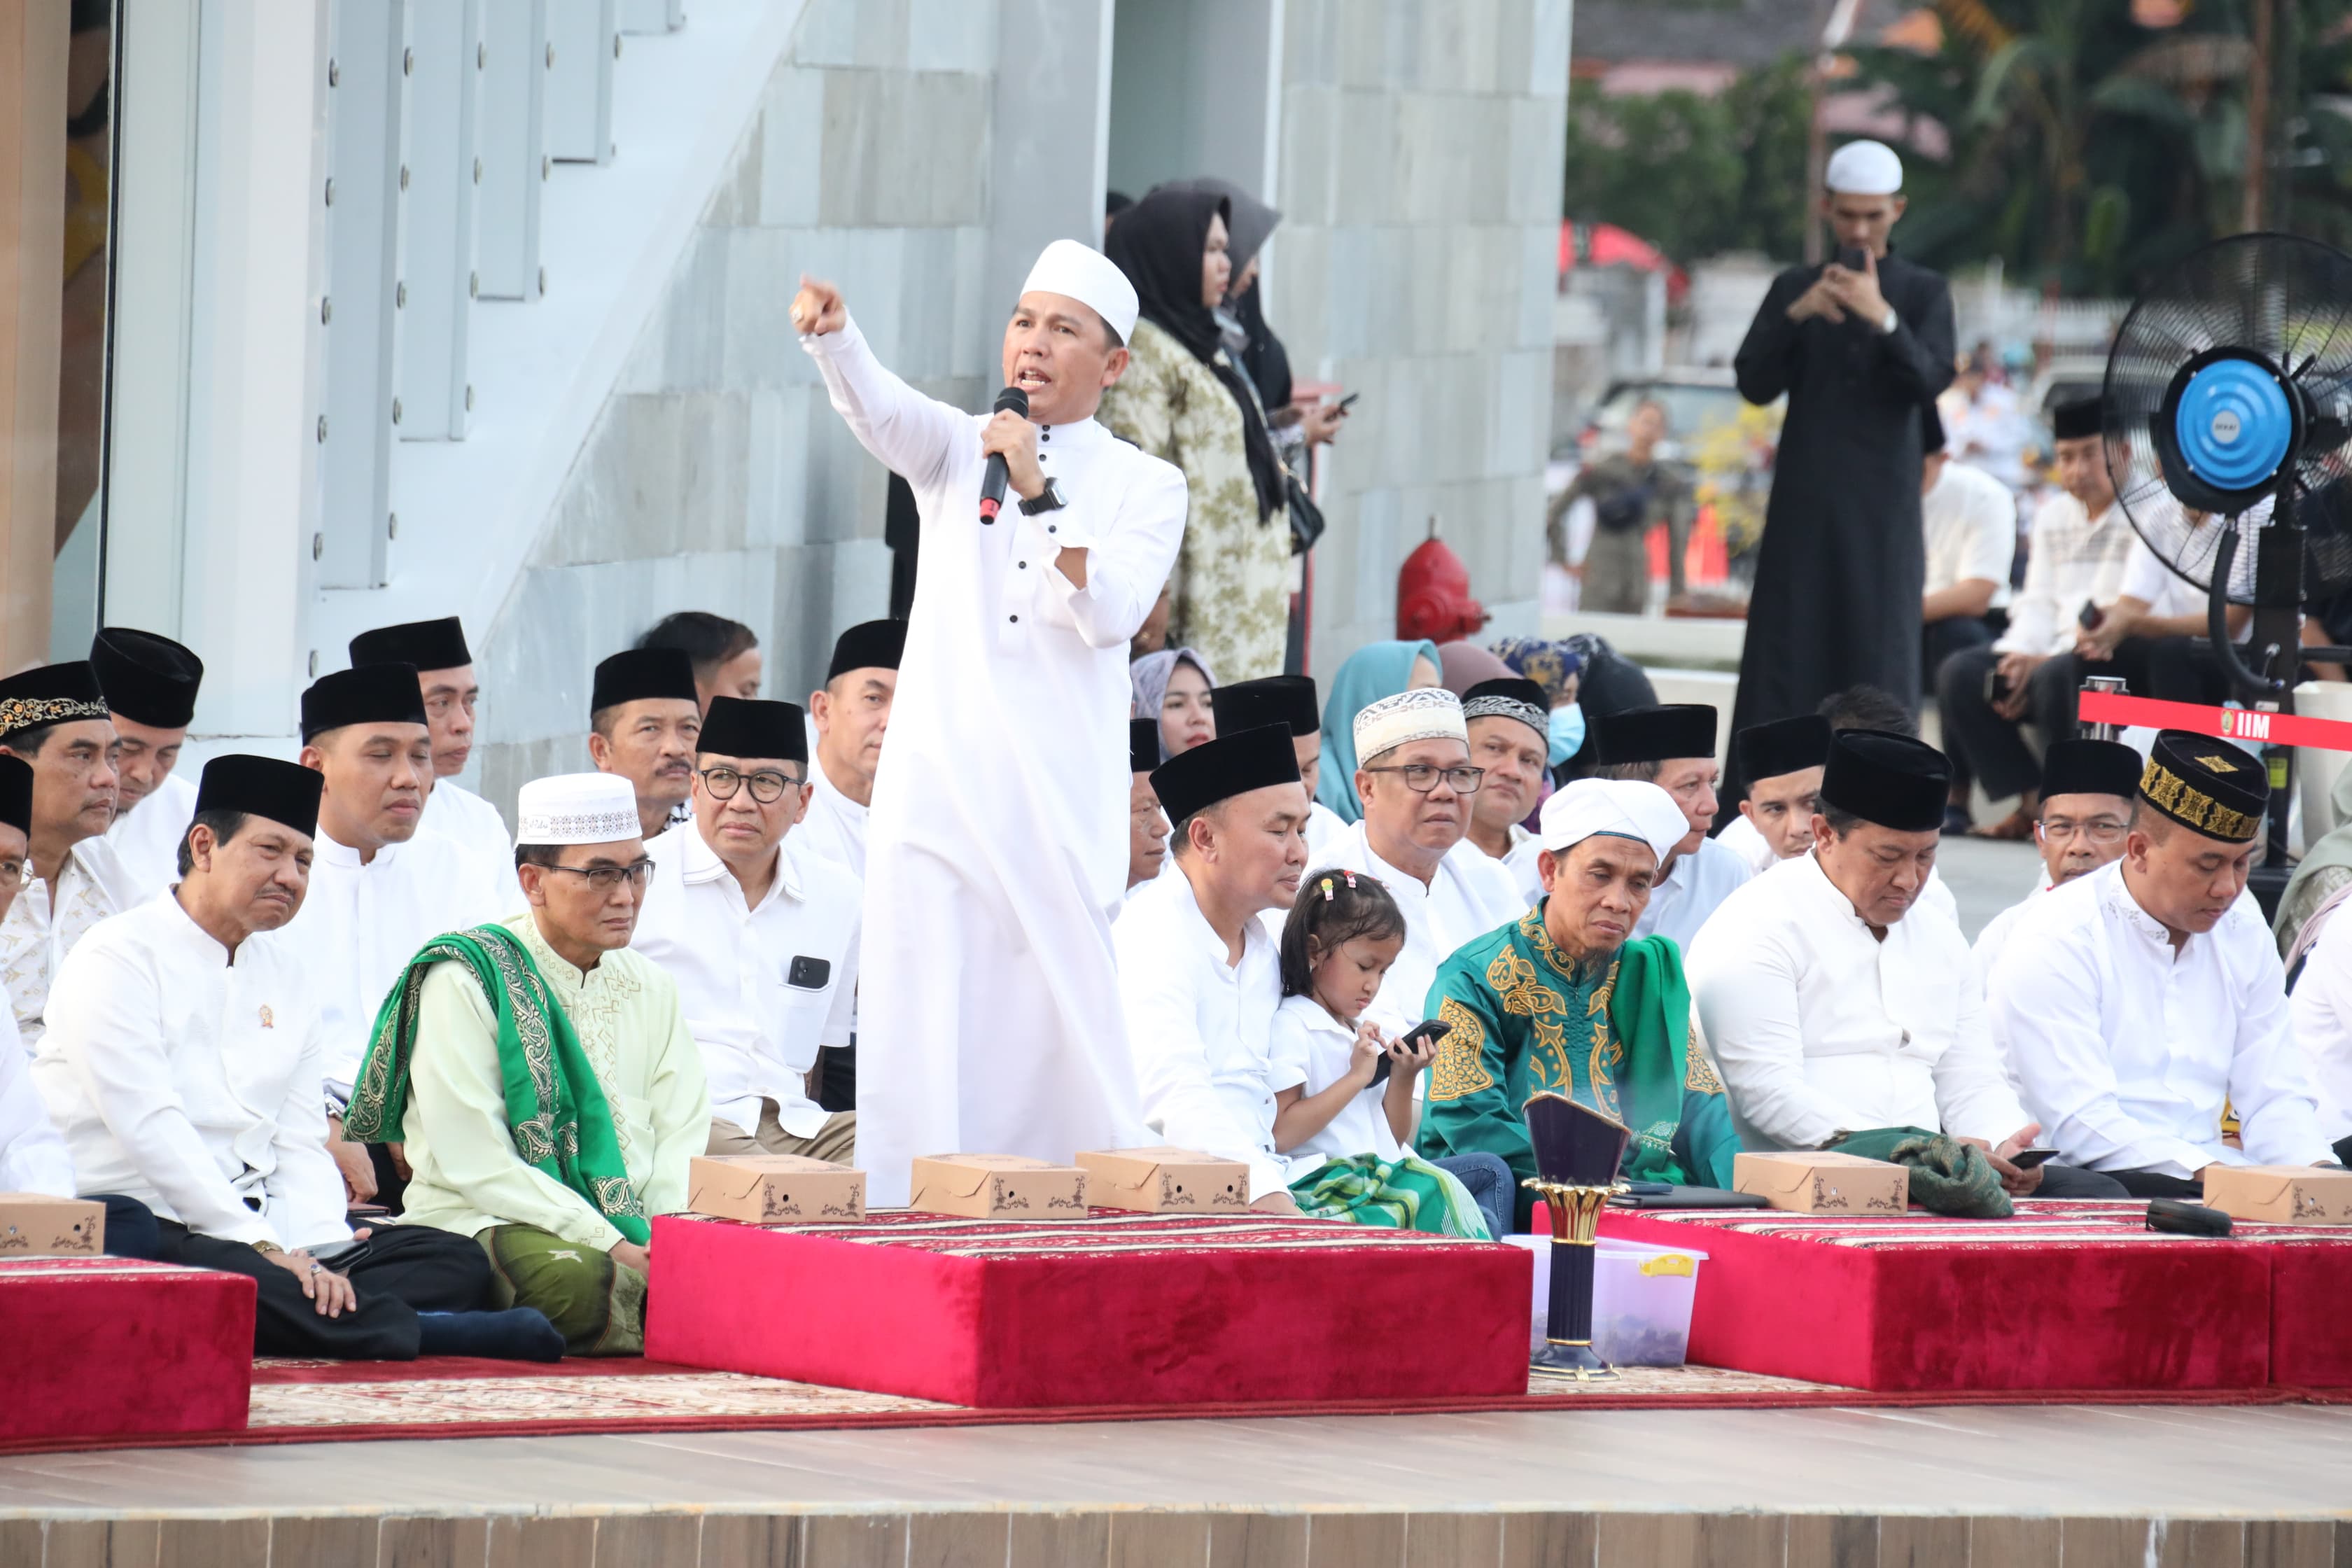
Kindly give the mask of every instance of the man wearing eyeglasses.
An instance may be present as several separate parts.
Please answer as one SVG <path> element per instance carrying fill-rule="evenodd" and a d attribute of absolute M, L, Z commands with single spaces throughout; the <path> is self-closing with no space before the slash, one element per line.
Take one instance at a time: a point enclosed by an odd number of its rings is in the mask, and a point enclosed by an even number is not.
<path fill-rule="evenodd" d="M 641 1354 L 651 1217 L 687 1207 L 688 1163 L 709 1140 L 710 1106 L 702 1056 L 689 1032 L 677 982 L 631 944 L 656 867 L 639 833 L 639 800 L 625 776 L 586 773 L 532 781 L 519 795 L 516 862 L 526 910 L 497 923 L 436 936 L 415 953 L 391 995 L 348 1113 L 353 1135 L 403 1141 L 414 1173 L 405 1195 L 407 1220 L 476 1237 L 494 1264 L 498 1306 L 537 1307 L 556 1326 L 572 1355 Z"/>
<path fill-rule="evenodd" d="M 1517 918 L 1527 907 L 1510 870 L 1466 840 L 1474 798 L 1483 784 L 1484 771 L 1472 763 L 1461 700 L 1441 687 L 1413 689 L 1373 703 L 1358 714 L 1353 726 L 1363 816 L 1339 837 L 1318 869 L 1331 868 L 1370 875 L 1386 886 L 1406 916 L 1406 940 L 1366 1016 L 1393 1037 L 1423 1021 L 1426 999 L 1439 965 L 1459 947 Z"/>
<path fill-rule="evenodd" d="M 858 879 L 793 833 L 810 800 L 810 763 L 804 711 L 793 703 L 717 696 L 704 716 L 692 786 L 692 816 L 646 845 L 656 870 L 633 946 L 676 981 L 710 1084 L 712 1112 L 707 1152 L 711 1154 L 790 1154 L 847 1163 L 855 1157 L 855 1110 L 828 1114 L 815 1100 L 820 1048 L 845 1046 L 852 1036 L 863 887 Z"/>
<path fill-rule="evenodd" d="M 2033 831 L 2045 872 L 2024 900 L 1999 913 L 1983 930 L 1971 948 L 1974 966 L 1990 999 L 1994 966 L 2019 919 L 2046 892 L 2117 860 L 2123 854 L 2143 763 L 2138 752 L 2121 742 L 2093 740 L 2053 741 L 2043 762 L 2043 790 Z"/>
<path fill-rule="evenodd" d="M 1634 930 L 1637 936 L 1664 935 L 1686 953 L 1695 937 L 1725 900 L 1754 874 L 1736 850 L 1707 836 L 1719 809 L 1721 769 L 1715 758 L 1718 719 L 1716 709 L 1703 704 L 1667 704 L 1632 709 L 1593 720 L 1593 742 L 1600 754 L 1601 777 L 1653 783 L 1666 790 L 1683 809 L 1689 831 L 1660 865 L 1650 900 Z"/>

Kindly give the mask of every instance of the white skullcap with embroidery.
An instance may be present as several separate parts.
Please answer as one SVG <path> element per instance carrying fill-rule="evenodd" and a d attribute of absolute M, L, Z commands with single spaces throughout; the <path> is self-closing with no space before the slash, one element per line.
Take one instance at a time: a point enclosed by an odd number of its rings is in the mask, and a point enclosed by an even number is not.
<path fill-rule="evenodd" d="M 1358 758 L 1363 762 L 1402 745 L 1423 740 L 1454 739 L 1467 744 L 1466 727 L 1460 699 L 1443 688 L 1421 688 L 1375 701 L 1360 711 L 1353 721 L 1352 734 Z"/>
<path fill-rule="evenodd" d="M 1043 291 L 1072 298 L 1097 312 L 1123 343 L 1131 339 L 1139 310 L 1137 290 L 1122 270 L 1098 251 L 1075 240 L 1057 239 L 1044 248 L 1023 286 L 1022 292 Z"/>
<path fill-rule="evenodd" d="M 639 837 L 641 829 L 634 787 L 625 776 L 600 773 L 580 773 L 541 778 L 523 784 L 518 796 L 516 841 L 519 846 L 557 846 L 608 843 Z"/>
<path fill-rule="evenodd" d="M 1539 816 L 1539 841 L 1543 848 L 1558 855 L 1591 836 L 1610 834 L 1634 839 L 1650 847 L 1662 862 L 1689 830 L 1688 821 L 1674 796 L 1659 785 L 1643 781 L 1587 778 L 1574 781 L 1547 799 Z"/>
<path fill-rule="evenodd" d="M 1885 143 L 1873 140 L 1858 140 L 1841 146 L 1829 159 L 1824 172 L 1824 186 L 1829 192 L 1864 195 L 1895 195 L 1902 189 L 1902 167 L 1898 155 Z"/>

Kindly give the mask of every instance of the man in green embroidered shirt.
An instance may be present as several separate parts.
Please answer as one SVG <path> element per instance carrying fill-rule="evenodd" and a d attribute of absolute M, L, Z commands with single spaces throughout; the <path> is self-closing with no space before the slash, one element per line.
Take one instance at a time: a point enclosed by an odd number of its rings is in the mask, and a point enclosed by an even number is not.
<path fill-rule="evenodd" d="M 1546 896 L 1522 918 L 1464 946 L 1440 966 L 1427 999 L 1426 1016 L 1451 1026 L 1430 1073 L 1416 1150 L 1426 1159 L 1485 1151 L 1502 1156 L 1522 1181 L 1538 1174 L 1521 1110 L 1527 1098 L 1543 1089 L 1566 1095 L 1624 1121 L 1633 1133 L 1622 1173 L 1631 1179 L 1728 1187 L 1738 1146 L 1721 1082 L 1690 1039 L 1690 1004 L 1678 951 L 1669 938 L 1632 936 L 1660 863 L 1688 828 L 1675 797 L 1653 784 L 1586 778 L 1552 795 L 1542 810 L 1538 872 Z M 1521 1188 L 1517 1223 L 1526 1225 L 1532 1200 Z"/>
<path fill-rule="evenodd" d="M 437 937 L 416 955 L 383 1003 L 346 1122 L 353 1136 L 402 1143 L 413 1172 L 404 1218 L 476 1237 L 491 1257 L 501 1306 L 521 1304 L 543 1310 L 574 1354 L 641 1354 L 651 1216 L 686 1208 L 689 1158 L 703 1152 L 711 1117 L 702 1064 L 671 978 L 629 947 L 650 872 L 633 787 L 620 776 L 589 773 L 527 784 L 518 803 L 517 866 L 529 909 L 513 920 Z"/>

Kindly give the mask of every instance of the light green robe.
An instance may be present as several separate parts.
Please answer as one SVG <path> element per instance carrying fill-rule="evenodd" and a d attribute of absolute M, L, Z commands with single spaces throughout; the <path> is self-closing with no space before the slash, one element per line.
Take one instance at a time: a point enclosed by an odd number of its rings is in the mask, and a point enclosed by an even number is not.
<path fill-rule="evenodd" d="M 509 1131 L 491 1006 L 467 964 L 437 964 L 423 984 L 411 1073 L 405 1154 L 414 1173 L 404 1199 L 404 1220 L 470 1236 L 497 1225 L 525 1224 L 603 1251 L 623 1237 L 588 1201 L 520 1159 Z M 651 962 L 626 949 L 605 953 L 593 970 L 582 972 L 551 950 L 528 912 L 500 923 L 520 939 L 565 1010 L 612 1108 L 625 1169 L 649 1215 L 685 1210 L 690 1159 L 705 1149 L 711 1115 L 700 1054 L 688 1030 L 676 984 Z"/>

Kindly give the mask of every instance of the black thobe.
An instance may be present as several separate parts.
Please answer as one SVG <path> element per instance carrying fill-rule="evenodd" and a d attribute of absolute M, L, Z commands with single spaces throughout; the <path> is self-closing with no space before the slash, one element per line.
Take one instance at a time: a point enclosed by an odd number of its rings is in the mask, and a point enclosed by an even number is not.
<path fill-rule="evenodd" d="M 1880 289 L 1899 318 L 1891 333 L 1855 319 L 1790 321 L 1786 310 L 1820 276 L 1820 267 L 1793 267 L 1776 277 L 1735 360 L 1738 389 L 1749 402 L 1762 405 L 1785 394 L 1788 399 L 1748 620 L 1732 730 L 1811 712 L 1831 693 L 1864 682 L 1911 702 L 1919 694 L 1924 570 L 1921 412 L 1955 376 L 1955 325 L 1948 287 L 1940 275 L 1891 254 L 1877 263 Z"/>

